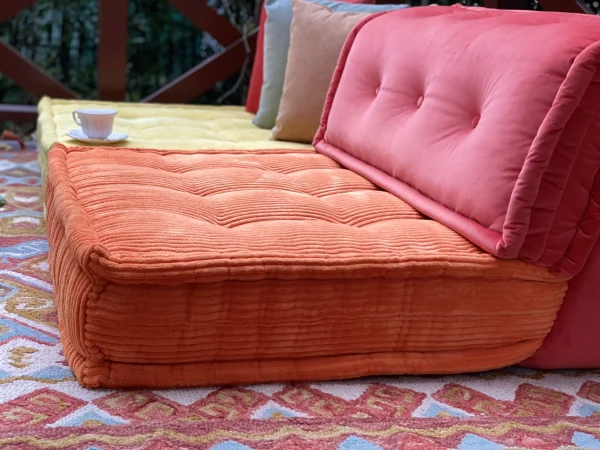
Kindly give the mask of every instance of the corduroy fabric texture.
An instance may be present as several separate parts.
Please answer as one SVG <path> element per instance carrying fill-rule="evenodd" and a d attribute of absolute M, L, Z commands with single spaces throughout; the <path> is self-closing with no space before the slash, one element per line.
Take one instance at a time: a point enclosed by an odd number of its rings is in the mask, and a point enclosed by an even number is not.
<path fill-rule="evenodd" d="M 544 269 L 519 261 L 500 261 L 437 222 L 425 218 L 402 201 L 322 155 L 314 153 L 205 153 L 144 151 L 132 149 L 69 147 L 58 144 L 50 151 L 47 196 L 51 270 L 66 356 L 81 384 L 91 387 L 160 387 L 342 378 L 388 373 L 448 373 L 484 370 L 516 363 L 534 353 L 551 328 L 565 292 L 567 283 Z"/>
<path fill-rule="evenodd" d="M 71 112 L 79 108 L 113 108 L 119 111 L 115 119 L 115 130 L 129 133 L 129 140 L 113 145 L 114 147 L 187 150 L 210 149 L 228 150 L 233 149 L 273 149 L 290 148 L 310 151 L 314 150 L 310 145 L 287 142 L 272 142 L 270 131 L 259 128 L 252 124 L 253 115 L 247 112 L 240 106 L 218 106 L 128 103 L 52 99 L 45 97 L 38 104 L 38 118 L 37 137 L 39 149 L 39 161 L 42 171 L 42 181 L 45 182 L 47 170 L 47 153 L 55 143 L 59 142 L 68 146 L 81 144 L 66 135 L 69 130 L 78 128 L 72 118 Z"/>

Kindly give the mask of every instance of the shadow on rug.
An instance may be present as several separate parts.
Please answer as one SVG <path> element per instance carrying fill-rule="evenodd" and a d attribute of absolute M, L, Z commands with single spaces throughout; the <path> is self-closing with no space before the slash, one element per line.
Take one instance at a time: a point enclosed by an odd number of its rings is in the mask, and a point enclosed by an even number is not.
<path fill-rule="evenodd" d="M 275 449 L 325 449 L 356 450 L 442 448 L 497 450 L 505 448 L 600 448 L 600 371 L 536 371 L 517 367 L 471 375 L 416 377 L 382 377 L 332 382 L 146 391 L 86 390 L 77 384 L 63 357 L 47 262 L 48 246 L 43 227 L 39 169 L 35 151 L 0 152 L 0 195 L 6 198 L 8 204 L 0 209 L 0 449 L 172 449 L 176 448 L 226 450 Z"/>

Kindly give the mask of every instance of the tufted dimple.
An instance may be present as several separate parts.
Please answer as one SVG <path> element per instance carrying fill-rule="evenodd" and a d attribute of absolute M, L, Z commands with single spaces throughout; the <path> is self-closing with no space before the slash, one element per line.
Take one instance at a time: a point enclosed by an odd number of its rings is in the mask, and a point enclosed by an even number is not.
<path fill-rule="evenodd" d="M 591 188 L 570 198 L 580 184 L 592 187 L 600 165 L 597 149 L 600 144 L 600 128 L 596 126 L 600 93 L 600 77 L 600 17 L 554 13 L 534 13 L 455 7 L 414 8 L 373 17 L 354 30 L 347 40 L 324 109 L 321 129 L 317 132 L 314 143 L 318 151 L 333 158 L 402 198 L 425 214 L 449 226 L 489 252 L 503 258 L 518 258 L 575 275 L 588 257 L 597 235 L 581 229 L 599 230 L 600 218 L 589 205 L 598 204 L 598 189 Z M 383 76 L 386 81 L 386 98 L 372 104 L 368 109 L 351 107 L 362 100 L 359 93 Z M 423 44 L 418 50 L 398 52 L 398 45 L 418 38 Z M 423 108 L 423 96 L 427 95 L 427 105 Z"/>
<path fill-rule="evenodd" d="M 87 386 L 131 386 L 162 387 L 201 384 L 265 382 L 279 379 L 336 378 L 381 373 L 427 371 L 477 370 L 509 364 L 530 354 L 539 344 L 553 320 L 566 286 L 543 269 L 520 262 L 497 260 L 451 230 L 427 218 L 402 201 L 318 153 L 238 154 L 157 152 L 123 149 L 56 147 L 49 153 L 48 220 L 51 268 L 65 351 L 77 378 Z M 302 373 L 297 369 L 319 363 L 320 369 Z M 447 354 L 456 354 L 456 363 L 448 363 Z M 514 291 L 533 301 L 515 299 Z"/>
<path fill-rule="evenodd" d="M 380 86 L 377 86 L 375 89 L 374 93 L 376 97 L 379 94 L 380 90 Z"/>
<path fill-rule="evenodd" d="M 124 149 L 114 150 L 102 148 L 70 148 L 57 146 L 55 164 L 64 164 L 66 178 L 64 185 L 77 192 L 78 209 L 85 215 L 91 228 L 86 231 L 96 237 L 110 256 L 96 269 L 110 272 L 112 277 L 121 277 L 124 273 L 144 271 L 156 264 L 163 266 L 165 270 L 155 275 L 161 278 L 173 276 L 186 266 L 181 260 L 182 251 L 198 261 L 208 261 L 216 255 L 235 255 L 238 262 L 233 267 L 222 261 L 231 277 L 258 258 L 270 259 L 273 255 L 292 266 L 298 258 L 309 260 L 327 258 L 332 269 L 353 259 L 367 258 L 374 264 L 386 265 L 397 258 L 418 260 L 423 243 L 428 241 L 428 256 L 459 261 L 465 259 L 485 264 L 494 260 L 463 238 L 439 224 L 426 218 L 405 203 L 324 156 L 315 153 L 253 154 L 166 154 Z M 146 262 L 140 266 L 140 254 Z M 144 226 L 150 216 L 152 224 Z M 180 247 L 186 241 L 185 250 Z"/>

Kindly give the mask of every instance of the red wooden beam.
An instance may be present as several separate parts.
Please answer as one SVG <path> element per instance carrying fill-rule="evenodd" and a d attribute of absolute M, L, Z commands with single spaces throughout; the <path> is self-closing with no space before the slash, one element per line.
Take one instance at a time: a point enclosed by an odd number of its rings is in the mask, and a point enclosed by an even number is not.
<path fill-rule="evenodd" d="M 0 71 L 26 91 L 37 97 L 41 97 L 45 95 L 57 98 L 75 98 L 76 94 L 47 74 L 39 68 L 30 60 L 24 57 L 12 46 L 4 42 L 0 42 Z"/>
<path fill-rule="evenodd" d="M 22 10 L 34 4 L 36 0 L 2 0 L 2 3 L 0 5 L 0 23 L 4 22 L 18 14 Z"/>
<path fill-rule="evenodd" d="M 37 116 L 37 107 L 30 105 L 14 105 L 0 104 L 0 123 L 8 121 L 12 121 L 24 123 L 27 122 L 35 123 Z"/>
<path fill-rule="evenodd" d="M 121 101 L 125 100 L 127 73 L 126 75 L 127 61 L 127 35 L 128 13 L 128 0 L 100 0 L 99 9 L 99 32 L 98 59 L 98 93 L 101 100 Z"/>
<path fill-rule="evenodd" d="M 178 10 L 198 28 L 209 33 L 215 40 L 225 47 L 234 43 L 241 38 L 241 32 L 225 17 L 220 15 L 213 9 L 206 4 L 205 0 L 168 0 L 170 4 Z"/>
<path fill-rule="evenodd" d="M 246 47 L 242 38 L 221 52 L 204 61 L 143 100 L 143 102 L 174 103 L 189 103 L 205 92 L 209 90 L 217 83 L 239 71 L 247 57 L 251 57 L 256 45 L 257 29 L 247 35 L 247 42 L 251 50 L 251 55 L 247 54 Z"/>

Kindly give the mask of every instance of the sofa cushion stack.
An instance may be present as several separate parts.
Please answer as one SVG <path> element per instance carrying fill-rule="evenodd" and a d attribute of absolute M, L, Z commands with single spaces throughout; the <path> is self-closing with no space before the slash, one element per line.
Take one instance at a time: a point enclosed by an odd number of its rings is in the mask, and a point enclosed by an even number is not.
<path fill-rule="evenodd" d="M 108 148 L 53 144 L 46 185 L 51 268 L 66 355 L 80 383 L 92 387 L 155 387 L 342 378 L 376 374 L 465 372 L 491 369 L 523 361 L 535 353 L 551 329 L 564 298 L 568 280 L 585 264 L 596 236 L 597 110 L 597 50 L 600 34 L 597 19 L 565 15 L 491 11 L 458 7 L 410 8 L 369 17 L 350 33 L 338 64 L 315 143 L 318 153 L 302 147 L 191 149 L 166 148 L 164 140 L 154 148 Z M 530 50 L 521 45 L 527 37 L 535 44 Z"/>
<path fill-rule="evenodd" d="M 408 202 L 423 213 L 457 231 L 487 251 L 502 258 L 520 258 L 572 278 L 564 309 L 541 351 L 525 364 L 541 368 L 600 367 L 598 324 L 600 304 L 597 300 L 600 248 L 597 244 L 600 231 L 600 19 L 594 16 L 554 13 L 511 12 L 456 6 L 452 8 L 422 8 L 387 14 L 356 29 L 341 57 L 324 112 L 323 126 L 315 141 L 317 149 Z M 406 44 L 398 51 L 397 41 Z"/>

